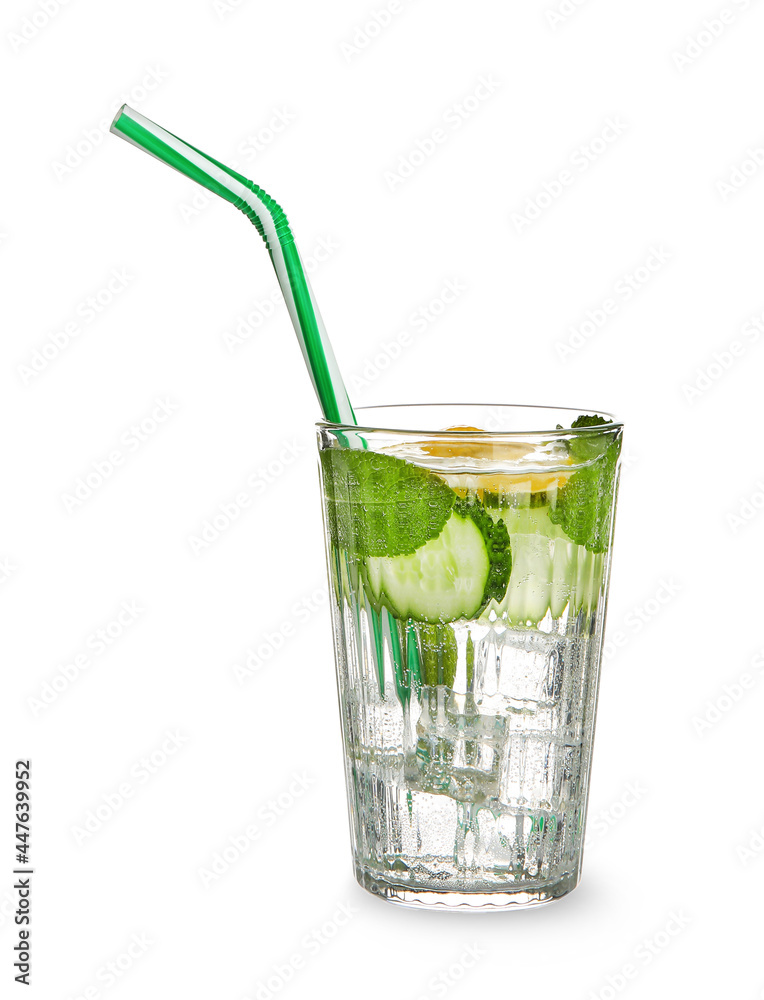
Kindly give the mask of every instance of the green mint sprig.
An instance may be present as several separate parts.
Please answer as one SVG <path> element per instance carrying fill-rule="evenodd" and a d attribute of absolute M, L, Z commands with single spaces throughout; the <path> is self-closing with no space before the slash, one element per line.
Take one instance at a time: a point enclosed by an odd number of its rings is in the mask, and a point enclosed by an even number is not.
<path fill-rule="evenodd" d="M 573 541 L 594 553 L 606 551 L 609 541 L 612 503 L 618 457 L 621 449 L 621 435 L 577 435 L 569 441 L 569 451 L 574 461 L 591 463 L 573 474 L 558 493 L 556 503 L 549 513 L 550 520 L 561 527 Z M 571 424 L 572 429 L 599 426 L 609 422 L 601 417 L 582 415 Z"/>
<path fill-rule="evenodd" d="M 425 469 L 388 454 L 352 449 L 335 448 L 323 450 L 320 454 L 327 505 L 327 520 L 330 534 L 335 544 L 361 556 L 394 556 L 411 554 L 422 545 L 439 535 L 450 515 L 457 496 L 442 479 Z"/>

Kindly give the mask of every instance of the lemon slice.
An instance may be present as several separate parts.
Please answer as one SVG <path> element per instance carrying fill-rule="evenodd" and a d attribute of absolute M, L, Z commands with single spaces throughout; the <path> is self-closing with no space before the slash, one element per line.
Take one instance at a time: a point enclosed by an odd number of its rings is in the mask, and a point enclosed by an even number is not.
<path fill-rule="evenodd" d="M 559 488 L 566 482 L 570 474 L 558 469 L 548 472 L 539 471 L 491 472 L 450 473 L 446 468 L 431 470 L 447 481 L 451 488 L 460 493 L 475 492 L 482 497 L 483 492 L 498 493 L 514 492 L 519 493 L 540 493 Z M 445 429 L 444 433 L 470 433 L 474 435 L 485 433 L 487 437 L 472 436 L 461 441 L 432 439 L 418 442 L 418 447 L 428 455 L 441 458 L 476 458 L 498 463 L 520 462 L 529 456 L 528 447 L 524 442 L 498 439 L 479 428 L 466 425 L 457 425 Z M 571 464 L 571 458 L 566 456 L 560 463 Z"/>

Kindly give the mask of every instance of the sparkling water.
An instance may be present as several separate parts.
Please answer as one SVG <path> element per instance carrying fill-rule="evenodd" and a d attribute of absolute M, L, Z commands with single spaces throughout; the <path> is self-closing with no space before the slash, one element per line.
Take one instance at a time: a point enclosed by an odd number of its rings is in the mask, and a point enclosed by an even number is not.
<path fill-rule="evenodd" d="M 542 902 L 564 895 L 578 883 L 581 861 L 609 561 L 607 552 L 575 543 L 556 522 L 556 473 L 560 472 L 558 444 L 543 440 L 533 452 L 527 470 L 520 460 L 498 466 L 475 456 L 426 455 L 407 442 L 403 448 L 385 443 L 385 450 L 437 471 L 460 495 L 476 496 L 494 521 L 504 520 L 511 542 L 512 568 L 505 596 L 481 607 L 475 618 L 435 624 L 395 617 L 387 604 L 373 601 L 362 559 L 327 537 L 335 647 L 354 858 L 358 881 L 375 894 L 414 905 L 485 908 Z M 518 490 L 515 480 L 526 475 L 530 485 Z M 569 464 L 558 478 L 563 482 L 573 474 Z M 611 509 L 615 498 L 602 494 L 605 507 Z M 337 446 L 327 435 L 322 447 Z"/>
<path fill-rule="evenodd" d="M 472 893 L 475 906 L 501 902 L 495 893 L 508 892 L 522 902 L 551 898 L 570 890 L 577 882 L 596 699 L 596 668 L 599 627 L 597 608 L 545 619 L 536 627 L 519 627 L 500 622 L 459 622 L 440 627 L 452 631 L 458 653 L 452 685 L 416 683 L 409 673 L 405 688 L 396 677 L 392 643 L 404 651 L 404 662 L 411 662 L 410 644 L 417 641 L 415 625 L 386 616 L 381 636 L 382 658 L 378 656 L 370 608 L 335 589 L 335 634 L 353 843 L 359 881 L 374 892 L 410 901 L 433 901 L 433 891 L 448 905 L 447 893 Z"/>

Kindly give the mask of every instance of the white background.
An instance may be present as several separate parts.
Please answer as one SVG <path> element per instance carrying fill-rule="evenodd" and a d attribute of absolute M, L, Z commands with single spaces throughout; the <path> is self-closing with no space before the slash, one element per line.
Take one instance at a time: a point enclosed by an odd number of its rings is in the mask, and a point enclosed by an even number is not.
<path fill-rule="evenodd" d="M 406 3 L 274 0 L 10 0 L 2 6 L 2 445 L 0 628 L 3 654 L 0 809 L 0 990 L 23 995 L 13 980 L 13 762 L 33 759 L 33 997 L 181 998 L 314 997 L 319 991 L 376 998 L 507 996 L 764 996 L 760 951 L 764 853 L 761 783 L 761 555 L 764 485 L 760 424 L 762 371 L 763 251 L 762 3 L 721 2 L 412 0 Z M 284 307 L 271 305 L 276 280 L 256 231 L 223 202 L 204 203 L 190 182 L 102 130 L 122 100 L 254 179 L 285 206 L 305 258 L 317 256 L 312 281 L 355 403 L 449 400 L 553 404 L 614 410 L 626 423 L 626 444 L 583 884 L 564 901 L 536 910 L 483 916 L 427 914 L 388 906 L 355 887 L 350 862 L 313 442 L 317 408 Z M 253 823 L 260 836 L 221 876 L 204 880 L 202 871 Z M 243 491 L 249 505 L 206 547 L 190 541 Z M 101 647 L 95 633 L 115 620 L 124 601 L 136 603 L 113 640 Z M 239 684 L 233 670 L 254 652 L 262 667 Z M 462 288 L 453 304 L 438 302 L 447 280 Z M 67 499 L 90 474 L 91 495 Z M 469 969 L 461 959 L 476 944 L 481 955 Z M 287 806 L 277 818 L 267 803 L 280 795 Z"/>

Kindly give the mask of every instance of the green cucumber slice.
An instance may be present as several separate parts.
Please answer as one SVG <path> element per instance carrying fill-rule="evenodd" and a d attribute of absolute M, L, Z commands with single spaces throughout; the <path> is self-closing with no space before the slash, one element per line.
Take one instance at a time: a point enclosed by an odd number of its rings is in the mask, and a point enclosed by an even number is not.
<path fill-rule="evenodd" d="M 518 506 L 501 509 L 499 516 L 508 529 L 513 555 L 512 570 L 507 590 L 500 602 L 492 606 L 498 617 L 505 617 L 514 624 L 536 624 L 544 618 L 553 602 L 559 606 L 562 595 L 556 592 L 555 581 L 565 578 L 567 568 L 562 555 L 569 542 L 560 528 L 552 524 L 549 518 L 549 505 Z"/>
<path fill-rule="evenodd" d="M 554 542 L 542 535 L 524 534 L 515 537 L 514 561 L 508 594 L 507 615 L 515 623 L 530 621 L 536 623 L 544 618 L 550 605 L 553 555 Z"/>
<path fill-rule="evenodd" d="M 501 522 L 493 523 L 478 500 L 458 501 L 439 535 L 418 548 L 411 555 L 368 557 L 362 562 L 369 592 L 378 603 L 388 608 L 396 617 L 428 623 L 444 623 L 474 617 L 489 600 L 504 593 L 508 582 L 511 564 L 508 532 Z"/>
<path fill-rule="evenodd" d="M 559 525 L 550 520 L 550 507 L 518 507 L 503 509 L 499 515 L 507 526 L 512 546 L 513 564 L 507 592 L 502 602 L 491 606 L 498 616 L 505 616 L 515 625 L 537 625 L 550 611 L 553 618 L 561 617 L 567 605 L 574 614 L 593 611 L 596 606 L 604 567 L 604 559 L 571 540 Z"/>
<path fill-rule="evenodd" d="M 562 615 L 571 597 L 573 573 L 578 547 L 574 543 L 561 538 L 554 538 L 554 547 L 552 573 L 552 581 L 550 589 L 550 610 L 553 617 L 558 618 Z"/>

